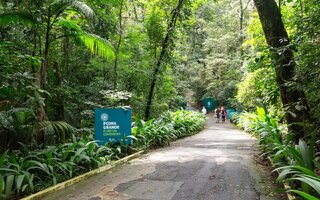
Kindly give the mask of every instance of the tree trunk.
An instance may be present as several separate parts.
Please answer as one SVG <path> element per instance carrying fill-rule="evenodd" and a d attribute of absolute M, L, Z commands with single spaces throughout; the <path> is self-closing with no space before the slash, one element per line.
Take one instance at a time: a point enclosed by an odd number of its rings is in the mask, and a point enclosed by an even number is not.
<path fill-rule="evenodd" d="M 55 119 L 56 121 L 60 121 L 64 120 L 64 104 L 63 95 L 61 94 L 62 86 L 62 72 L 61 68 L 57 62 L 54 62 L 53 66 L 55 70 L 55 72 L 57 87 L 58 91 L 56 91 L 56 98 L 54 99 L 55 105 Z"/>
<path fill-rule="evenodd" d="M 243 4 L 242 0 L 239 0 L 240 12 L 239 22 L 240 38 L 240 53 L 241 67 L 243 64 L 243 51 L 242 47 L 243 39 L 243 21 L 244 13 Z"/>
<path fill-rule="evenodd" d="M 57 97 L 55 101 L 55 120 L 60 121 L 64 120 L 64 99 L 62 94 L 61 93 L 63 81 L 63 71 L 67 71 L 68 67 L 69 55 L 69 38 L 67 37 L 66 36 L 63 40 L 62 44 L 63 58 L 61 65 L 60 67 L 57 62 L 54 63 L 55 73 L 57 84 L 57 88 L 59 89 L 57 92 Z"/>
<path fill-rule="evenodd" d="M 254 0 L 262 25 L 267 43 L 269 45 L 273 60 L 275 64 L 276 74 L 276 79 L 280 92 L 282 102 L 287 112 L 285 116 L 288 124 L 289 132 L 295 133 L 295 143 L 304 136 L 304 125 L 305 120 L 311 119 L 308 115 L 308 106 L 305 102 L 305 97 L 304 92 L 299 90 L 295 87 L 289 86 L 296 82 L 294 80 L 295 62 L 293 53 L 289 46 L 289 38 L 281 18 L 281 14 L 275 0 Z M 296 106 L 302 104 L 303 108 Z"/>
<path fill-rule="evenodd" d="M 48 81 L 48 72 L 49 58 L 50 40 L 51 23 L 50 21 L 51 17 L 50 12 L 50 8 L 48 14 L 47 19 L 47 23 L 45 39 L 44 59 L 42 65 L 40 74 L 41 82 L 41 88 L 46 89 L 46 88 Z"/>
<path fill-rule="evenodd" d="M 167 53 L 167 49 L 169 45 L 170 40 L 174 31 L 176 24 L 176 22 L 180 13 L 180 11 L 183 5 L 184 0 L 179 0 L 177 5 L 175 9 L 173 11 L 172 17 L 168 25 L 166 35 L 162 44 L 161 52 L 153 72 L 152 77 L 149 93 L 148 97 L 147 102 L 145 113 L 145 119 L 149 119 L 150 118 L 150 114 L 153 96 L 154 90 L 155 87 L 158 74 L 165 55 Z"/>
<path fill-rule="evenodd" d="M 36 84 L 39 88 L 40 89 L 46 89 L 48 76 L 47 78 L 48 72 L 49 55 L 50 39 L 51 24 L 50 19 L 51 19 L 50 8 L 47 15 L 46 28 L 45 42 L 44 53 L 44 59 L 36 75 Z M 47 113 L 45 107 L 45 105 L 41 104 L 40 103 L 38 108 L 37 115 L 37 121 L 40 122 L 47 121 L 48 119 Z M 45 144 L 45 134 L 44 132 L 39 130 L 38 126 L 37 125 L 35 129 L 36 141 L 40 144 Z M 41 96 L 37 90 L 34 95 L 38 98 Z M 40 50 L 41 52 L 41 48 L 40 46 Z"/>
<path fill-rule="evenodd" d="M 38 43 L 37 38 L 37 34 L 35 29 L 32 30 L 33 36 L 33 47 L 32 56 L 34 57 L 36 56 L 37 48 L 37 41 Z M 32 74 L 36 74 L 36 68 L 35 64 L 31 64 L 31 68 Z"/>
<path fill-rule="evenodd" d="M 123 32 L 123 27 L 122 16 L 123 8 L 125 1 L 126 0 L 121 0 L 119 14 L 119 38 L 117 44 L 115 48 L 115 54 L 114 71 L 114 88 L 112 89 L 116 90 L 117 88 L 118 74 L 117 70 L 119 63 L 119 58 L 120 48 L 122 40 Z"/>

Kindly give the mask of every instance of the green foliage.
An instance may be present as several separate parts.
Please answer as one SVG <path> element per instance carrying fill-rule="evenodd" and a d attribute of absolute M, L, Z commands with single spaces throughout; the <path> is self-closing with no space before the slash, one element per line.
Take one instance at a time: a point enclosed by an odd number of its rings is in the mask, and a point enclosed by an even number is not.
<path fill-rule="evenodd" d="M 147 20 L 146 24 L 146 28 L 147 32 L 151 45 L 154 45 L 155 48 L 159 47 L 162 43 L 164 32 L 164 28 L 163 26 L 161 17 L 157 11 L 153 11 Z M 160 12 L 159 10 L 158 12 Z"/>
<path fill-rule="evenodd" d="M 87 18 L 91 20 L 95 19 L 95 17 L 96 17 L 94 12 L 85 2 L 77 0 L 55 0 L 54 2 L 53 0 L 50 6 L 55 8 L 55 7 L 59 8 L 56 10 L 61 11 L 61 8 L 66 7 L 71 7 L 83 15 Z"/>
<path fill-rule="evenodd" d="M 278 88 L 276 84 L 275 77 L 275 73 L 273 69 L 269 68 L 262 68 L 264 69 L 259 69 L 246 75 L 243 81 L 238 84 L 237 100 L 243 104 L 247 109 L 252 110 L 255 106 L 269 107 L 272 105 L 276 105 L 280 108 L 281 104 L 280 103 L 280 96 Z"/>
<path fill-rule="evenodd" d="M 158 120 L 152 119 L 146 122 L 140 119 L 137 120 L 132 129 L 132 133 L 134 137 L 133 143 L 135 147 L 140 148 L 146 149 L 150 147 L 153 148 L 161 146 L 169 145 L 171 141 L 190 135 L 194 134 L 198 132 L 203 129 L 205 120 L 203 115 L 200 113 L 189 111 L 181 110 L 173 112 L 165 112 Z"/>
<path fill-rule="evenodd" d="M 305 141 L 300 140 L 298 145 L 293 146 L 288 144 L 281 147 L 277 152 L 275 157 L 282 157 L 282 162 L 280 166 L 285 165 L 276 169 L 278 171 L 280 171 L 279 176 L 277 180 L 279 181 L 293 183 L 297 181 L 301 182 L 301 191 L 297 190 L 289 190 L 291 191 L 305 197 L 310 196 L 315 192 L 319 195 L 320 193 L 320 176 L 315 173 L 316 170 L 319 166 L 317 162 L 319 159 L 319 155 L 315 153 L 315 144 L 316 137 L 313 137 L 308 147 Z M 315 136 L 317 134 L 312 134 Z"/>
<path fill-rule="evenodd" d="M 237 125 L 245 130 L 254 134 L 259 138 L 259 142 L 261 149 L 265 152 L 270 154 L 274 154 L 277 148 L 283 144 L 284 136 L 282 129 L 278 124 L 275 119 L 271 118 L 266 112 L 264 108 L 260 108 L 258 106 L 256 114 L 254 113 L 243 113 L 234 116 L 234 120 Z"/>
<path fill-rule="evenodd" d="M 288 190 L 288 192 L 296 193 L 297 194 L 303 197 L 308 200 L 318 200 L 318 198 L 311 195 L 305 192 L 304 192 L 297 190 Z"/>
<path fill-rule="evenodd" d="M 11 109 L 7 111 L 0 111 L 0 133 L 1 143 L 0 152 L 4 151 L 7 147 L 8 144 L 11 144 L 11 148 L 15 148 L 18 146 L 18 142 L 22 142 L 31 141 L 32 137 L 33 126 L 32 122 L 34 118 L 32 110 L 25 108 L 14 108 L 16 109 Z"/>
<path fill-rule="evenodd" d="M 140 145 L 145 148 L 153 147 L 162 146 L 168 145 L 173 136 L 172 134 L 170 138 L 170 132 L 174 130 L 173 129 L 171 124 L 168 124 L 164 125 L 158 122 L 153 119 L 150 120 L 146 122 L 142 120 L 138 120 L 136 124 L 136 127 L 133 128 L 133 136 L 137 138 L 138 146 L 140 146 Z"/>
<path fill-rule="evenodd" d="M 113 48 L 110 43 L 106 40 L 96 35 L 88 33 L 83 33 L 83 34 L 79 36 L 79 37 L 86 47 L 94 54 L 110 59 L 114 58 L 114 52 Z"/>
<path fill-rule="evenodd" d="M 290 182 L 295 189 L 288 190 L 288 192 L 292 192 L 304 197 L 307 199 L 314 199 L 316 194 L 320 195 L 320 179 L 319 175 L 315 173 L 318 168 L 319 153 L 316 153 L 316 133 L 314 133 L 308 145 L 302 138 L 297 145 L 292 144 L 292 138 L 290 134 L 285 132 L 278 124 L 275 119 L 270 117 L 263 108 L 257 108 L 257 113 L 242 113 L 234 117 L 238 126 L 254 134 L 258 137 L 260 146 L 264 153 L 263 155 L 269 155 L 271 158 L 274 165 L 279 167 L 274 171 L 279 171 L 279 175 L 276 181 L 283 182 Z M 300 186 L 296 185 L 300 182 Z"/>
<path fill-rule="evenodd" d="M 0 16 L 0 26 L 13 25 L 19 24 L 27 26 L 34 26 L 36 23 L 32 17 L 27 13 L 15 12 L 9 12 L 5 13 L 1 13 Z"/>
<path fill-rule="evenodd" d="M 108 154 L 112 151 L 108 148 L 103 146 L 101 147 L 93 141 L 78 140 L 74 137 L 71 143 L 68 143 L 55 146 L 47 147 L 41 150 L 29 150 L 27 146 L 23 146 L 23 151 L 19 152 L 6 151 L 0 158 L 0 170 L 1 174 L 0 183 L 0 196 L 5 199 L 11 196 L 19 197 L 23 194 L 27 194 L 38 190 L 48 186 L 48 184 L 56 184 L 61 181 L 66 180 L 67 177 L 71 178 L 81 173 L 98 167 L 110 160 Z"/>
<path fill-rule="evenodd" d="M 0 111 L 0 134 L 2 150 L 0 147 L 1 152 L 8 148 L 15 149 L 19 147 L 18 142 L 28 145 L 34 144 L 37 139 L 34 133 L 37 130 L 42 132 L 45 139 L 45 145 L 50 144 L 63 143 L 70 138 L 75 131 L 74 127 L 67 123 L 62 121 L 46 121 L 35 123 L 35 114 L 31 109 L 23 108 L 15 108 L 5 111 Z"/>
<path fill-rule="evenodd" d="M 238 6 L 234 6 L 232 2 L 226 0 L 220 1 L 209 1 L 198 8 L 195 13 L 195 19 L 189 25 L 189 30 L 186 30 L 187 37 L 186 40 L 192 42 L 186 42 L 181 48 L 181 53 L 187 61 L 181 64 L 182 72 L 183 76 L 189 76 L 189 82 L 190 86 L 194 92 L 194 97 L 197 103 L 200 103 L 203 98 L 210 96 L 216 99 L 221 105 L 230 106 L 235 96 L 237 83 L 241 80 L 242 73 L 239 69 L 242 67 L 241 46 L 241 33 L 239 25 L 239 17 L 240 11 Z M 244 11 L 243 27 L 246 27 L 247 15 L 247 10 Z"/>
<path fill-rule="evenodd" d="M 319 91 L 316 85 L 319 85 L 318 78 L 319 72 L 317 67 L 319 52 L 318 38 L 319 28 L 319 22 L 318 18 L 319 14 L 319 5 L 312 1 L 306 1 L 292 0 L 281 2 L 281 15 L 290 38 L 290 47 L 294 52 L 296 66 L 294 79 L 286 84 L 292 89 L 296 88 L 297 90 L 302 91 L 306 94 L 306 99 L 301 99 L 301 103 L 310 105 L 310 110 L 309 114 L 313 116 L 315 121 L 319 121 L 318 112 L 317 113 L 318 103 Z M 251 109 L 257 105 L 270 109 L 272 107 L 278 109 L 273 117 L 278 117 L 282 122 L 283 118 L 282 107 L 279 93 L 276 84 L 276 79 L 272 76 L 277 69 L 276 64 L 271 60 L 269 50 L 265 41 L 264 34 L 257 12 L 255 11 L 250 14 L 250 19 L 248 27 L 246 40 L 243 44 L 246 52 L 245 67 L 244 72 L 248 73 L 247 78 L 243 79 L 242 83 L 239 85 L 238 100 L 242 101 L 246 105 L 246 109 Z M 251 77 L 261 73 L 261 71 L 268 71 L 273 73 L 267 73 L 255 80 Z M 277 53 L 281 54 L 284 49 L 276 49 Z M 246 87 L 250 92 L 246 94 Z M 247 98 L 251 95 L 253 98 Z"/>
<path fill-rule="evenodd" d="M 312 194 L 317 194 L 317 196 L 320 195 L 320 176 L 316 174 L 311 170 L 307 168 L 300 166 L 293 166 L 289 165 L 291 166 L 286 166 L 275 169 L 281 171 L 278 178 L 276 179 L 279 181 L 285 182 L 289 182 L 293 183 L 293 182 L 297 181 L 301 182 L 301 186 L 300 190 L 289 190 L 289 192 L 293 192 L 299 194 L 299 195 L 307 198 L 308 199 L 318 199 Z"/>
<path fill-rule="evenodd" d="M 66 29 L 65 31 L 80 40 L 91 52 L 93 54 L 103 57 L 107 59 L 113 59 L 114 57 L 114 51 L 113 47 L 110 43 L 110 42 L 103 38 L 97 35 L 83 31 L 79 25 L 74 21 L 65 19 L 61 19 L 58 23 L 61 29 Z"/>
<path fill-rule="evenodd" d="M 238 114 L 237 113 L 233 115 L 233 120 L 237 125 L 240 128 L 248 132 L 250 132 L 254 133 L 255 130 L 258 122 L 257 115 L 253 113 L 246 112 L 242 112 L 244 113 Z"/>
<path fill-rule="evenodd" d="M 284 145 L 277 153 L 277 157 L 281 156 L 286 159 L 287 163 L 291 165 L 295 165 L 307 168 L 313 171 L 315 170 L 315 163 L 314 163 L 317 158 L 315 153 L 314 150 L 315 144 L 311 144 L 308 146 L 305 141 L 301 140 L 300 140 L 298 145 L 293 146 L 289 145 Z"/>
<path fill-rule="evenodd" d="M 267 45 L 265 41 L 264 34 L 260 20 L 257 12 L 255 11 L 251 13 L 250 12 L 250 17 L 247 30 L 247 37 L 245 42 L 241 45 L 247 50 L 248 50 L 253 47 L 254 48 L 250 50 L 255 50 L 254 54 L 253 55 L 255 59 L 257 59 L 263 57 L 268 57 L 268 53 L 265 50 Z M 260 61 L 262 60 L 255 60 L 258 61 L 257 64 L 262 62 Z M 251 70 L 256 69 L 258 68 L 254 68 L 252 69 L 250 65 Z M 248 57 L 252 54 L 248 53 Z"/>
<path fill-rule="evenodd" d="M 73 133 L 75 132 L 75 128 L 73 127 L 69 124 L 65 122 L 61 121 L 54 122 L 50 121 L 44 121 L 37 124 L 37 125 L 39 128 L 39 130 L 44 132 L 47 136 L 55 139 L 53 143 L 65 143 L 66 141 L 66 139 L 70 138 Z M 48 142 L 51 140 L 47 139 Z"/>
<path fill-rule="evenodd" d="M 296 78 L 299 82 L 299 84 L 295 86 L 304 90 L 311 110 L 310 114 L 315 118 L 315 122 L 316 120 L 318 125 L 320 121 L 320 115 L 318 111 L 320 107 L 319 100 L 320 99 L 319 92 L 319 74 L 320 76 L 319 63 L 320 50 L 319 43 L 320 39 L 319 34 L 320 27 L 319 14 L 320 7 L 316 0 L 312 0 L 308 1 L 294 1 L 290 4 L 291 12 L 294 17 L 287 21 L 291 22 L 293 32 L 293 46 L 296 50 L 297 69 Z"/>

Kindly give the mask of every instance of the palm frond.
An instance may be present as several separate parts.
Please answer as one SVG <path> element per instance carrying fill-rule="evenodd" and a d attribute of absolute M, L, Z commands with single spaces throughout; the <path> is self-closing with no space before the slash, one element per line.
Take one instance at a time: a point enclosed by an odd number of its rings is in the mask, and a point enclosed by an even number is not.
<path fill-rule="evenodd" d="M 65 139 L 69 137 L 75 132 L 75 128 L 69 124 L 63 121 L 43 121 L 38 124 L 39 128 L 39 130 L 49 135 L 54 135 L 59 137 L 58 139 L 61 141 L 65 141 Z"/>
<path fill-rule="evenodd" d="M 8 12 L 0 14 L 0 26 L 4 26 L 8 25 L 19 24 L 27 26 L 35 26 L 37 23 L 31 16 L 26 13 L 16 12 Z"/>
<path fill-rule="evenodd" d="M 114 49 L 112 45 L 105 39 L 97 35 L 89 33 L 85 33 L 79 36 L 80 39 L 84 44 L 92 53 L 105 58 L 107 59 L 111 59 L 114 58 Z"/>
<path fill-rule="evenodd" d="M 112 45 L 105 39 L 100 37 L 100 36 L 83 31 L 80 26 L 79 26 L 74 22 L 75 21 L 62 19 L 59 22 L 60 27 L 67 29 L 72 32 L 77 37 L 91 52 L 92 53 L 105 58 L 110 59 L 114 58 L 114 49 Z"/>
<path fill-rule="evenodd" d="M 90 20 L 95 20 L 96 18 L 95 12 L 84 2 L 77 0 L 56 0 L 50 5 L 57 5 L 66 6 L 66 8 L 71 7 L 73 8 Z M 60 8 L 59 9 L 60 11 Z"/>
<path fill-rule="evenodd" d="M 78 35 L 83 33 L 84 32 L 79 25 L 74 22 L 75 21 L 65 19 L 61 19 L 60 21 L 59 19 L 58 25 L 62 28 L 66 29 L 70 31 L 75 31 Z"/>

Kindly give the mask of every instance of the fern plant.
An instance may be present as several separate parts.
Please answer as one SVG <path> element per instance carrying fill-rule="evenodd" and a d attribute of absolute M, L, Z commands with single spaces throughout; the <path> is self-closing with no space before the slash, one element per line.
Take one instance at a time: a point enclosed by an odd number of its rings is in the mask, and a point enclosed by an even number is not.
<path fill-rule="evenodd" d="M 37 130 L 44 132 L 46 139 L 45 141 L 50 144 L 63 143 L 65 143 L 67 139 L 71 137 L 75 132 L 76 130 L 74 127 L 67 123 L 63 121 L 42 121 L 44 122 L 40 122 L 35 126 L 38 126 Z"/>

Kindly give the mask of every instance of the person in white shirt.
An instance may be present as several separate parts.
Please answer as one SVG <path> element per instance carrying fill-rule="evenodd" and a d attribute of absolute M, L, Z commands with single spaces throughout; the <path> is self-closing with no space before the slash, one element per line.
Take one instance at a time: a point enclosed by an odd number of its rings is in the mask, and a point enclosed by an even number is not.
<path fill-rule="evenodd" d="M 207 112 L 207 111 L 205 107 L 202 108 L 202 112 L 205 116 Z"/>

